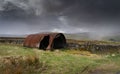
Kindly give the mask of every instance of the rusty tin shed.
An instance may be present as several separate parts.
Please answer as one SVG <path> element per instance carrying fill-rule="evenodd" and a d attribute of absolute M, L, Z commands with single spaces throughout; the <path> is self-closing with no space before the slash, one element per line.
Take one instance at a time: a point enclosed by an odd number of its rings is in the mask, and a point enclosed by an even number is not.
<path fill-rule="evenodd" d="M 41 34 L 32 34 L 27 36 L 25 40 L 23 45 L 26 47 L 29 47 L 43 49 L 49 49 L 47 50 L 51 49 L 55 49 L 64 48 L 66 45 L 66 40 L 65 36 L 61 33 L 43 33 Z"/>

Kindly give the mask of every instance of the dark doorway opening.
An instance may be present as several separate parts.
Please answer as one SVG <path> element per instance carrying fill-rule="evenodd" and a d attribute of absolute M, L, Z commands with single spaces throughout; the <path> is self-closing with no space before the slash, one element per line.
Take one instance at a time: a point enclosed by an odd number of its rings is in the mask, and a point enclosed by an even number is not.
<path fill-rule="evenodd" d="M 53 46 L 54 49 L 60 49 L 65 47 L 66 46 L 66 42 L 65 37 L 61 35 L 60 37 L 60 35 L 58 36 L 54 39 Z"/>
<path fill-rule="evenodd" d="M 49 36 L 45 36 L 41 42 L 40 41 L 39 49 L 44 49 L 44 50 L 48 47 L 49 43 L 50 36 L 49 38 Z"/>

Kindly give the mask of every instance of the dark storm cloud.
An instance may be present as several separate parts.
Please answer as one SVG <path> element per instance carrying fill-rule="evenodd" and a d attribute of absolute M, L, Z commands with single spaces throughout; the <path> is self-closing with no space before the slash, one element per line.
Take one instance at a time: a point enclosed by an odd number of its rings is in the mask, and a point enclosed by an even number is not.
<path fill-rule="evenodd" d="M 64 15 L 68 16 L 81 18 L 82 16 L 82 19 L 97 18 L 103 18 L 101 17 L 108 18 L 108 17 L 111 18 L 118 17 L 120 12 L 120 1 L 118 0 L 113 0 L 115 1 L 111 0 L 33 0 L 35 1 L 31 0 L 1 0 L 0 8 L 1 16 L 5 16 L 18 17 L 25 17 L 25 16 L 29 17 L 30 15 L 33 16 L 41 16 L 41 14 L 44 15 L 52 15 L 56 16 L 60 15 Z"/>
<path fill-rule="evenodd" d="M 21 22 L 21 29 L 22 27 L 27 29 L 27 31 L 35 32 L 54 31 L 59 31 L 70 32 L 72 28 L 75 29 L 75 30 L 70 33 L 79 32 L 84 32 L 88 31 L 102 33 L 116 32 L 120 32 L 119 30 L 120 24 L 119 18 L 120 20 L 120 0 L 0 0 L 0 16 L 1 22 L 18 22 L 19 24 L 16 24 L 19 26 Z M 4 24 L 4 26 L 5 27 L 12 25 L 13 24 Z M 3 25 L 3 24 L 0 24 L 2 27 Z M 16 25 L 15 27 L 17 27 Z"/>

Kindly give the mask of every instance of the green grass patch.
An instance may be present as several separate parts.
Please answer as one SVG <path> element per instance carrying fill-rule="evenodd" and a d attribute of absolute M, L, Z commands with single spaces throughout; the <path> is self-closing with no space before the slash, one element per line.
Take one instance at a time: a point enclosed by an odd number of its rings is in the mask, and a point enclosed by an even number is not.
<path fill-rule="evenodd" d="M 0 56 L 10 56 L 23 55 L 21 56 L 26 55 L 34 55 L 35 54 L 31 48 L 28 48 L 20 46 L 13 45 L 7 44 L 0 44 Z"/>
<path fill-rule="evenodd" d="M 4 67 L 0 67 L 0 70 L 5 72 L 2 72 L 2 74 L 10 74 L 11 71 L 14 74 L 48 74 L 97 74 L 98 71 L 99 73 L 100 74 L 114 74 L 120 71 L 120 66 L 119 62 L 120 60 L 120 56 L 119 54 L 101 55 L 93 54 L 89 52 L 85 51 L 75 50 L 70 50 L 62 51 L 64 50 L 50 51 L 44 51 L 36 49 L 26 48 L 21 46 L 11 45 L 0 44 L 0 54 L 1 58 L 7 57 L 11 57 L 18 56 L 27 57 L 26 59 L 22 58 L 17 58 L 19 59 L 14 61 L 14 58 L 9 62 L 13 64 L 11 64 L 6 66 L 2 61 L 1 64 Z M 17 67 L 20 69 L 15 69 Z M 13 72 L 16 71 L 18 72 Z"/>

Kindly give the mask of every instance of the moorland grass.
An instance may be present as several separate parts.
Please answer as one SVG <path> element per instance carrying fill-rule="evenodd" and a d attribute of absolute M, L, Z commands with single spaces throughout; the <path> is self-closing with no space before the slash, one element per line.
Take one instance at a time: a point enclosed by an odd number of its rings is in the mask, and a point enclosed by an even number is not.
<path fill-rule="evenodd" d="M 20 46 L 4 44 L 0 44 L 0 55 L 1 59 L 4 59 L 4 57 L 10 57 L 10 59 L 6 59 L 10 62 L 6 64 L 5 62 L 1 62 L 0 67 L 1 73 L 4 74 L 12 74 L 10 73 L 17 74 L 96 74 L 98 71 L 101 74 L 114 74 L 120 71 L 120 62 L 119 64 L 120 58 L 120 54 L 102 55 L 93 54 L 87 51 L 83 51 L 83 52 L 78 50 L 70 51 L 72 50 L 62 51 L 64 50 L 50 51 L 46 51 L 40 50 L 33 48 L 28 48 Z M 23 58 L 22 59 L 20 58 L 19 57 L 17 61 L 15 56 L 19 56 Z M 12 57 L 12 61 L 11 59 Z M 24 58 L 25 57 L 27 58 Z"/>

